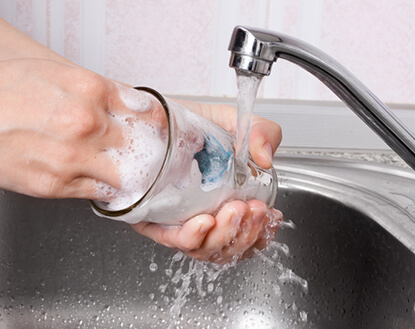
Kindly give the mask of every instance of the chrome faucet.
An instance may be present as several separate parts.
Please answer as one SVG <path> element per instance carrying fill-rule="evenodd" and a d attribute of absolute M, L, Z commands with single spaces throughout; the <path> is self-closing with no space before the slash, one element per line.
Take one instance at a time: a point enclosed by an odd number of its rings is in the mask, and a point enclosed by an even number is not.
<path fill-rule="evenodd" d="M 400 156 L 415 171 L 415 136 L 390 110 L 384 103 L 377 98 L 374 94 L 343 66 L 325 53 L 307 43 L 284 34 L 256 28 L 238 26 L 234 29 L 228 49 L 232 52 L 229 66 L 247 74 L 255 74 L 266 76 L 270 74 L 272 65 L 278 58 L 282 58 L 298 65 L 314 75 L 336 94 L 346 104 Z"/>

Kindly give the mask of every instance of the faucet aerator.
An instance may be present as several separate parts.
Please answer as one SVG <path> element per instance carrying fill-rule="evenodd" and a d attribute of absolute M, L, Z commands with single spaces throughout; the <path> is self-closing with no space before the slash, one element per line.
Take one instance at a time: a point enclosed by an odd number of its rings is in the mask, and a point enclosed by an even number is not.
<path fill-rule="evenodd" d="M 273 62 L 268 61 L 252 57 L 252 56 L 236 53 L 232 52 L 230 59 L 229 66 L 237 70 L 242 71 L 249 73 L 256 74 L 263 76 L 267 76 L 270 75 Z"/>

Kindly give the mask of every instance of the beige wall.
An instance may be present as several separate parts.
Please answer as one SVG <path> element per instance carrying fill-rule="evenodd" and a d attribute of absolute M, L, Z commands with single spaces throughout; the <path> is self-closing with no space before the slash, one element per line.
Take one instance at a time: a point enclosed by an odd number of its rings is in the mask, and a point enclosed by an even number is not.
<path fill-rule="evenodd" d="M 310 42 L 332 55 L 347 67 L 386 102 L 415 105 L 415 2 L 411 0 L 339 0 L 239 0 L 87 0 L 2 0 L 0 14 L 26 33 L 73 60 L 110 77 L 134 84 L 143 84 L 152 86 L 167 94 L 227 97 L 235 97 L 234 74 L 227 66 L 228 54 L 226 49 L 233 25 L 242 24 L 279 30 Z M 281 61 L 270 78 L 264 81 L 259 95 L 263 98 L 329 100 L 336 99 L 321 84 L 301 71 Z"/>
<path fill-rule="evenodd" d="M 330 54 L 357 76 L 381 99 L 390 104 L 397 114 L 415 131 L 415 1 L 411 0 L 182 0 L 0 0 L 0 15 L 24 32 L 61 54 L 86 67 L 104 75 L 135 85 L 148 85 L 168 95 L 197 96 L 195 98 L 216 97 L 218 102 L 225 102 L 236 95 L 235 73 L 228 66 L 229 54 L 227 47 L 233 27 L 238 24 L 261 27 L 280 31 L 308 41 Z M 284 133 L 283 146 L 292 147 L 384 149 L 385 145 L 349 110 L 331 101 L 337 99 L 325 86 L 305 72 L 282 60 L 274 66 L 272 75 L 264 79 L 258 95 L 266 104 L 257 101 L 256 112 L 282 124 Z"/>

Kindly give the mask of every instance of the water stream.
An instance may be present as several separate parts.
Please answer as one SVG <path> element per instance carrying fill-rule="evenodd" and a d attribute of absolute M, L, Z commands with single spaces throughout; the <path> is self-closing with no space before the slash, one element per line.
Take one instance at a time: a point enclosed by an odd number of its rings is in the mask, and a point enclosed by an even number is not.
<path fill-rule="evenodd" d="M 258 75 L 247 75 L 242 72 L 236 71 L 238 92 L 237 97 L 237 108 L 238 112 L 237 117 L 237 129 L 235 151 L 235 176 L 236 186 L 241 187 L 243 186 L 246 180 L 247 173 L 246 172 L 247 168 L 246 164 L 248 159 L 248 150 L 254 104 L 259 86 L 261 82 L 262 77 Z M 240 190 L 243 191 L 242 187 Z"/>

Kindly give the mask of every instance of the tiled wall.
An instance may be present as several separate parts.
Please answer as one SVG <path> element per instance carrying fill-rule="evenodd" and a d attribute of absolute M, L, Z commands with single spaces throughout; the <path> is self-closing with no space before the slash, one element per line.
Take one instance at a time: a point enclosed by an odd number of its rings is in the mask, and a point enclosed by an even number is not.
<path fill-rule="evenodd" d="M 235 96 L 234 72 L 227 67 L 229 55 L 227 47 L 232 29 L 237 23 L 282 31 L 310 42 L 332 55 L 347 67 L 385 101 L 394 103 L 415 104 L 415 0 L 343 0 L 339 1 L 323 0 L 120 0 L 1 0 L 0 14 L 21 30 L 72 60 L 107 76 L 133 84 L 143 84 L 152 86 L 167 94 L 205 96 Z M 329 100 L 335 99 L 323 85 L 300 70 L 282 61 L 274 67 L 273 74 L 263 82 L 259 95 L 263 98 Z"/>

